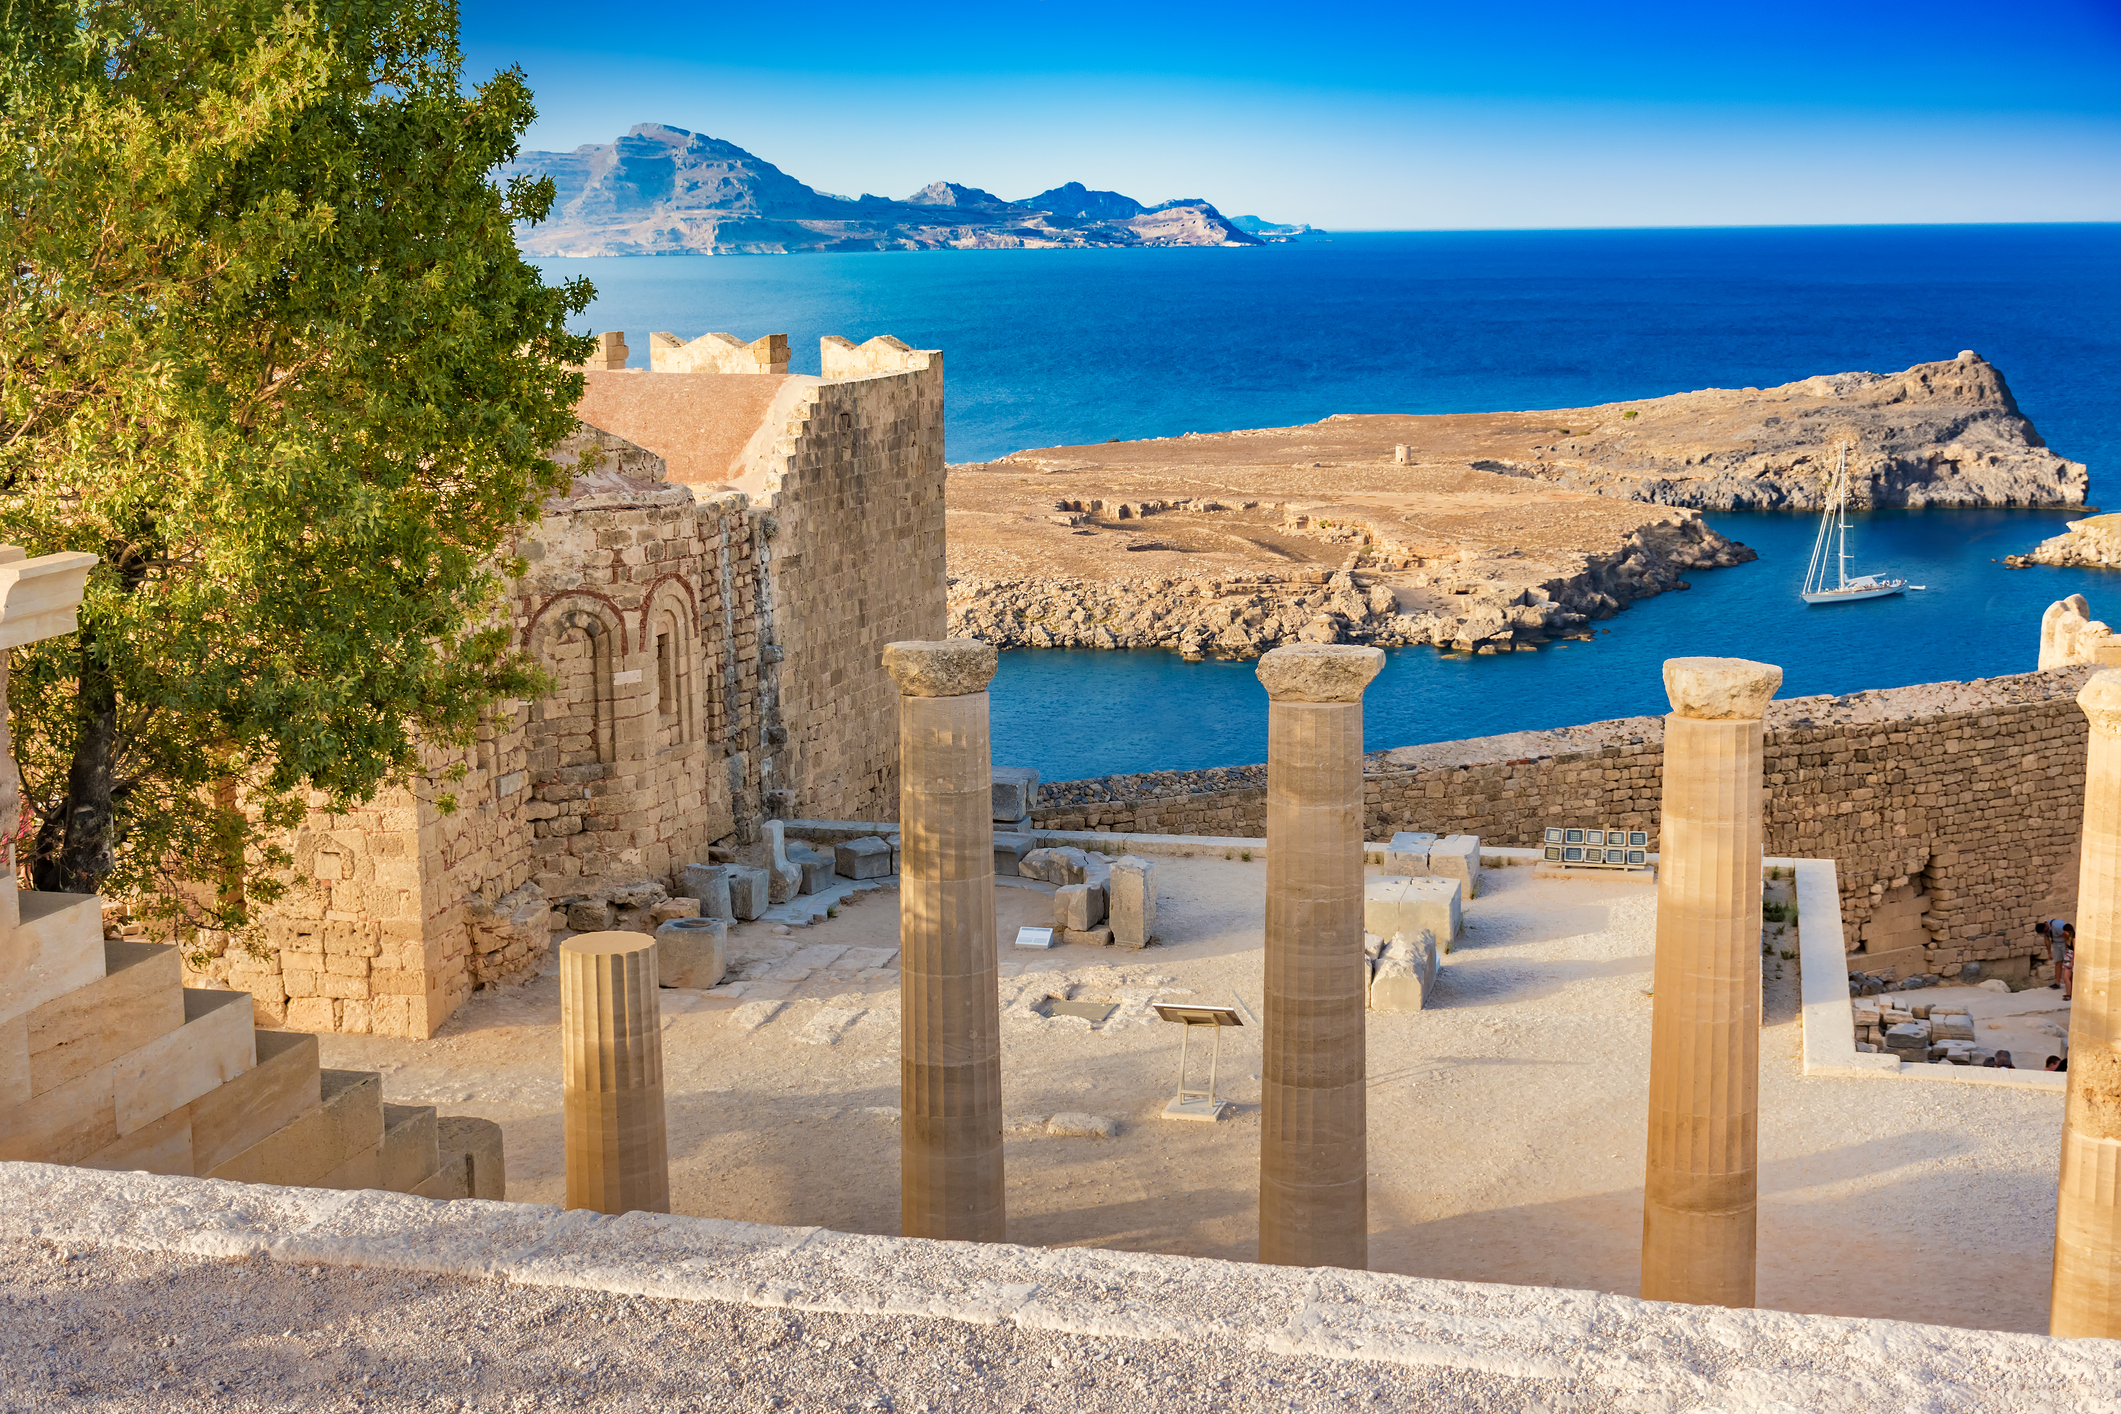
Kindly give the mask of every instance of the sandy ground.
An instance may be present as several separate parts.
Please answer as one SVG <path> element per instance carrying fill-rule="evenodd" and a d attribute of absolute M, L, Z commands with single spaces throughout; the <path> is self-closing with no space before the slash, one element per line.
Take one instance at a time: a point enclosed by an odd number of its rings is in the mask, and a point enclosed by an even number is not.
<path fill-rule="evenodd" d="M 1655 887 L 1621 880 L 1541 881 L 1509 868 L 1489 872 L 1429 1011 L 1370 1016 L 1371 1266 L 1416 1275 L 1636 1293 Z M 1236 1112 L 1214 1127 L 1158 1119 L 1175 1081 L 1179 1034 L 1146 1010 L 1154 995 L 1259 1007 L 1262 862 L 1160 859 L 1163 942 L 1147 950 L 1002 951 L 1010 1239 L 1251 1259 L 1256 1238 L 1257 1032 L 1248 1026 L 1227 1036 L 1221 1075 Z M 2062 1098 L 1951 1084 L 1800 1077 L 1796 963 L 1770 960 L 1762 1051 L 1760 1305 L 2021 1331 L 2044 1331 Z M 897 1046 L 895 893 L 882 893 L 787 937 L 752 923 L 732 935 L 738 975 L 774 972 L 720 996 L 666 991 L 664 1033 L 674 1208 L 682 1213 L 890 1234 L 897 1232 Z M 511 1199 L 562 1201 L 557 988 L 550 976 L 518 989 L 476 995 L 433 1041 L 323 1036 L 326 1065 L 384 1069 L 387 1098 L 494 1118 L 505 1127 Z M 1044 917 L 1046 899 L 1031 888 L 997 888 L 999 934 Z M 1111 1116 L 1122 1128 L 1114 1140 L 1051 1135 L 1041 1121 L 1067 1111 Z M 1100 1026 L 1031 1009 L 1048 996 L 1111 1000 L 1120 1010 Z M 2029 1005 L 2052 1006 L 2059 993 L 2022 993 Z"/>
<path fill-rule="evenodd" d="M 1620 1403 L 1609 1390 L 1576 1395 L 1569 1382 L 1215 1349 L 1179 1342 L 1079 1336 L 918 1318 L 804 1313 L 373 1271 L 26 1244 L 0 1246 L 0 1334 L 10 1353 L 0 1364 L 0 1410 L 14 1411 L 436 1411 L 604 1410 L 665 1414 L 750 1411 L 931 1411 L 1334 1410 L 1381 1408 L 1445 1411 L 1606 1410 Z"/>

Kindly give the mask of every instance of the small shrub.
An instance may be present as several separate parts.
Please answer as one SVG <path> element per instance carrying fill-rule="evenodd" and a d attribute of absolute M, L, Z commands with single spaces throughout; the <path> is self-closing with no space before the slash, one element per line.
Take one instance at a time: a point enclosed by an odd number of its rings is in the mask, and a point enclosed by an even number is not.
<path fill-rule="evenodd" d="M 1252 858 L 1252 851 L 1246 849 L 1241 852 L 1241 859 L 1245 862 L 1250 862 Z"/>
<path fill-rule="evenodd" d="M 834 918 L 838 917 L 840 913 L 840 907 L 837 905 L 829 905 L 827 911 L 827 918 Z"/>
<path fill-rule="evenodd" d="M 1635 418 L 1639 415 L 1638 410 L 1631 409 L 1626 411 L 1622 414 L 1623 420 L 1631 420 Z"/>

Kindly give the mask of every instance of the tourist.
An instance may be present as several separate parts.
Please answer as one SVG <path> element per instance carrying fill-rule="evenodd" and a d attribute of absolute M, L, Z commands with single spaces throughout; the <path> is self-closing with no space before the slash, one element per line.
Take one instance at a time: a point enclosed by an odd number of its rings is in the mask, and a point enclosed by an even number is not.
<path fill-rule="evenodd" d="M 1994 1065 L 1998 1068 L 2016 1068 L 2008 1050 L 1998 1050 L 1995 1054 Z"/>
<path fill-rule="evenodd" d="M 2049 989 L 2062 989 L 2060 954 L 2070 925 L 2064 920 L 2058 918 L 2036 923 L 2035 932 L 2045 940 L 2049 949 L 2051 965 L 2055 979 L 2049 985 Z"/>
<path fill-rule="evenodd" d="M 2063 945 L 2060 950 L 2059 981 L 2064 994 L 2064 1001 L 2071 1001 L 2073 993 L 2073 979 L 2075 934 L 2073 924 L 2065 924 L 2063 930 Z"/>
<path fill-rule="evenodd" d="M 2046 1059 L 2045 1070 L 2049 1072 L 2066 1072 L 2066 1063 L 2061 1056 L 2051 1055 Z"/>

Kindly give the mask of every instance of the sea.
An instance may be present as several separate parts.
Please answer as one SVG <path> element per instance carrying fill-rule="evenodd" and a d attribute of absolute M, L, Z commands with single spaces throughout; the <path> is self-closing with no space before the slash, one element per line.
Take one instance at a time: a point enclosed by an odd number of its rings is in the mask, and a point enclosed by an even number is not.
<path fill-rule="evenodd" d="M 2046 442 L 2091 469 L 2091 504 L 2121 503 L 2121 225 L 1997 225 L 1529 232 L 1333 233 L 1257 248 L 925 252 L 540 260 L 550 278 L 586 276 L 598 291 L 579 328 L 625 330 L 643 367 L 649 331 L 790 335 L 796 372 L 817 372 L 819 337 L 886 334 L 945 353 L 948 459 L 977 462 L 1023 448 L 1304 423 L 1339 412 L 1425 413 L 1580 406 L 1707 387 L 1770 386 L 1821 373 L 1895 370 L 1973 349 L 1998 366 Z M 1686 653 L 1743 656 L 1782 665 L 1785 698 L 2033 670 L 2043 608 L 2073 592 L 2121 625 L 2121 572 L 2004 567 L 2002 559 L 2060 531 L 2079 512 L 1976 510 L 1852 514 L 1853 568 L 1886 571 L 1926 587 L 1899 598 L 1809 609 L 1796 599 L 1818 522 L 1790 514 L 1709 514 L 1711 525 L 1760 552 L 1756 563 L 1690 575 L 1693 588 L 1641 602 L 1599 625 L 1594 639 L 1490 658 L 1397 648 L 1365 697 L 1365 741 L 1374 749 L 1664 711 L 1660 662 Z M 1264 760 L 1266 701 L 1250 663 L 1187 663 L 1165 651 L 1024 650 L 1005 653 L 992 689 L 995 759 L 1059 780 Z"/>

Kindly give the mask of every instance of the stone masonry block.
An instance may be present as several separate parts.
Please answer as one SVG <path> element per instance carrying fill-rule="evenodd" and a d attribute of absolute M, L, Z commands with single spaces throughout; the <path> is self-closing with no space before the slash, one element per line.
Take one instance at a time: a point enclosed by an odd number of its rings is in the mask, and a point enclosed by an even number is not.
<path fill-rule="evenodd" d="M 890 845 L 881 837 L 869 836 L 840 843 L 835 846 L 836 872 L 843 877 L 856 880 L 889 877 L 892 851 Z"/>
<path fill-rule="evenodd" d="M 1480 881 L 1480 841 L 1477 836 L 1454 834 L 1437 841 L 1429 849 L 1429 873 L 1437 877 L 1454 879 L 1461 885 L 1463 899 L 1477 898 Z"/>
<path fill-rule="evenodd" d="M 1384 870 L 1389 875 L 1404 877 L 1419 877 L 1431 874 L 1429 854 L 1439 838 L 1435 833 L 1421 832 L 1397 832 L 1393 837 L 1384 859 Z"/>
<path fill-rule="evenodd" d="M 728 921 L 724 919 L 680 918 L 665 922 L 654 931 L 658 981 L 661 986 L 704 990 L 719 985 L 723 976 Z"/>
<path fill-rule="evenodd" d="M 1366 952 L 1373 951 L 1368 964 L 1371 975 L 1368 991 L 1368 1008 L 1379 1011 L 1412 1011 L 1422 1009 L 1432 993 L 1441 962 L 1434 935 L 1425 929 L 1415 935 L 1399 934 L 1384 940 L 1373 934 L 1366 938 Z"/>
<path fill-rule="evenodd" d="M 768 871 L 762 868 L 738 865 L 725 866 L 730 896 L 732 915 L 739 920 L 749 920 L 759 918 L 770 905 Z"/>
<path fill-rule="evenodd" d="M 1116 945 L 1141 949 L 1156 940 L 1157 891 L 1155 867 L 1148 859 L 1127 854 L 1113 864 L 1107 886 L 1110 922 Z"/>
<path fill-rule="evenodd" d="M 1441 951 L 1447 953 L 1461 930 L 1461 885 L 1458 880 L 1438 877 L 1400 878 L 1385 876 L 1366 879 L 1364 903 L 1364 931 L 1386 938 L 1402 933 L 1412 939 L 1425 929 L 1433 934 Z"/>
<path fill-rule="evenodd" d="M 1040 776 L 1036 769 L 997 766 L 992 768 L 992 785 L 993 821 L 1014 822 L 1030 815 L 1036 805 Z"/>
<path fill-rule="evenodd" d="M 1017 877 L 1021 875 L 1021 860 L 1032 851 L 1035 842 L 1034 837 L 1028 834 L 1008 831 L 996 831 L 993 836 L 994 869 L 998 877 Z"/>
<path fill-rule="evenodd" d="M 608 899 L 588 899 L 569 904 L 566 911 L 568 927 L 577 932 L 590 932 L 610 930 L 615 922 L 615 908 Z"/>
<path fill-rule="evenodd" d="M 1098 926 L 1105 918 L 1106 902 L 1104 886 L 1097 884 L 1086 883 L 1061 886 L 1053 895 L 1054 927 L 1074 932 L 1085 932 Z"/>
<path fill-rule="evenodd" d="M 684 867 L 680 894 L 699 900 L 699 917 L 734 918 L 727 866 L 715 864 L 689 864 Z"/>

